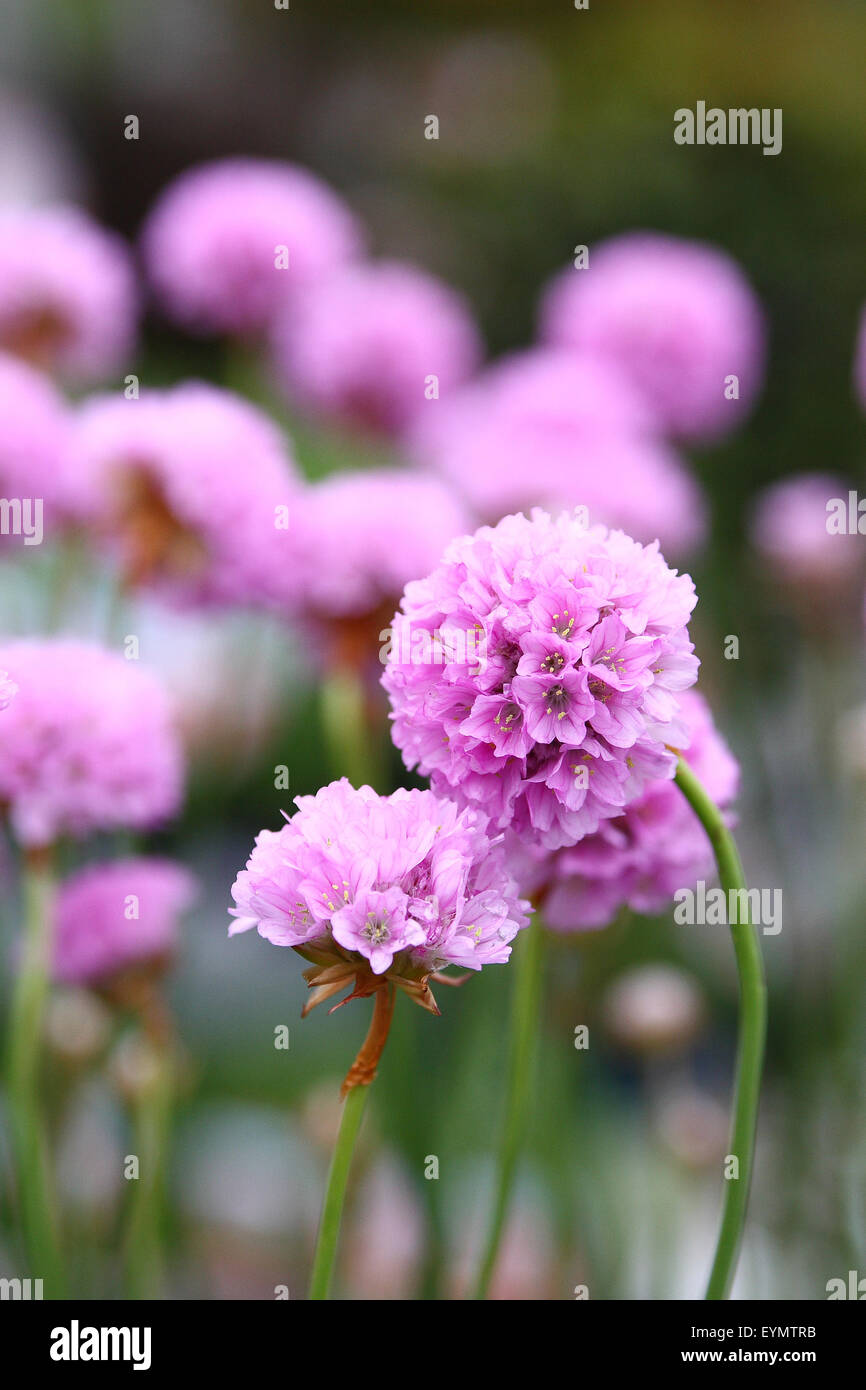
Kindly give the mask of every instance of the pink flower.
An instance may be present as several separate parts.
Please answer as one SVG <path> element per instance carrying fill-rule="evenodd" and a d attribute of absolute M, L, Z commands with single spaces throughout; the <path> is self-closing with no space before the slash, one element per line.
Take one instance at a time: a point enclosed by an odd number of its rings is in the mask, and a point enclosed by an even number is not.
<path fill-rule="evenodd" d="M 132 967 L 158 962 L 175 952 L 179 917 L 188 909 L 195 895 L 195 881 L 185 868 L 165 859 L 138 857 L 91 865 L 73 874 L 63 883 L 58 896 L 54 964 L 55 978 L 69 984 L 95 984 Z"/>
<path fill-rule="evenodd" d="M 16 697 L 4 715 L 0 752 L 0 804 L 6 806 L 14 834 L 27 847 L 47 846 L 63 834 L 79 837 L 101 830 L 145 829 L 175 814 L 182 794 L 183 759 L 163 689 L 151 674 L 126 659 L 92 643 L 64 640 L 21 640 L 0 646 L 0 664 L 19 687 Z"/>
<path fill-rule="evenodd" d="M 508 828 L 551 849 L 572 844 L 621 811 L 653 780 L 674 776 L 675 757 L 666 745 L 678 746 L 686 736 L 678 695 L 696 679 L 697 664 L 686 626 L 696 598 L 691 579 L 668 568 L 656 545 L 643 547 L 621 532 L 586 527 L 565 512 L 555 519 L 537 508 L 530 519 L 518 514 L 450 544 L 442 564 L 426 578 L 408 585 L 394 624 L 394 646 L 382 680 L 392 704 L 393 736 L 408 765 L 431 777 L 434 791 L 481 809 L 496 830 Z"/>
<path fill-rule="evenodd" d="M 784 582 L 800 584 L 812 590 L 816 586 L 833 590 L 863 569 L 862 539 L 857 532 L 837 534 L 832 528 L 827 505 L 837 498 L 847 521 L 849 485 L 835 476 L 815 473 L 786 478 L 764 489 L 755 500 L 750 521 L 750 538 L 767 569 Z"/>
<path fill-rule="evenodd" d="M 314 286 L 276 320 L 274 342 L 277 371 L 289 396 L 314 413 L 384 434 L 399 434 L 417 414 L 438 409 L 438 398 L 447 396 L 476 369 L 481 355 L 480 338 L 467 304 L 454 290 L 417 268 L 395 262 L 350 264 Z"/>
<path fill-rule="evenodd" d="M 508 960 L 513 936 L 527 923 L 526 904 L 520 900 L 503 857 L 501 837 L 491 840 L 485 831 L 483 818 L 427 791 L 400 789 L 387 798 L 365 786 L 356 790 L 344 779 L 295 801 L 298 811 L 279 831 L 262 830 L 247 865 L 235 881 L 232 935 L 256 927 L 260 935 L 278 946 L 293 946 L 313 962 L 333 961 L 345 965 L 348 975 L 327 992 L 334 995 L 355 971 L 391 979 L 426 1006 L 432 1005 L 425 981 L 450 964 L 475 970 Z"/>
<path fill-rule="evenodd" d="M 333 475 L 307 488 L 297 501 L 292 528 L 293 570 L 288 577 L 290 589 L 298 593 L 303 611 L 316 618 L 357 617 L 375 613 L 384 606 L 392 609 L 407 582 L 433 568 L 452 539 L 469 529 L 470 519 L 462 504 L 442 482 L 434 476 L 385 469 Z"/>
<path fill-rule="evenodd" d="M 199 165 L 184 172 L 161 194 L 146 223 L 141 240 L 148 273 L 160 303 L 171 318 L 196 333 L 256 334 L 265 328 L 284 299 L 359 253 L 361 239 L 355 220 L 337 196 L 312 174 L 291 164 L 260 159 L 234 158 Z"/>
<path fill-rule="evenodd" d="M 127 366 L 134 346 L 137 303 L 130 254 L 120 238 L 97 225 L 78 207 L 60 207 L 2 211 L 0 215 L 0 347 L 82 384 L 98 381 Z"/>
<path fill-rule="evenodd" d="M 621 815 L 601 822 L 597 831 L 583 838 L 577 845 L 550 853 L 523 845 L 517 836 L 507 836 L 510 861 L 526 893 L 544 892 L 544 919 L 552 929 L 566 931 L 607 926 L 624 905 L 643 915 L 663 911 L 678 889 L 688 887 L 713 871 L 714 855 L 706 833 L 677 786 L 669 780 L 650 783 L 642 795 L 630 803 Z M 679 699 L 688 729 L 684 755 L 716 804 L 726 810 L 737 794 L 739 767 L 714 725 L 707 703 L 695 691 L 683 691 Z"/>
<path fill-rule="evenodd" d="M 711 440 L 734 428 L 759 394 L 763 379 L 765 335 L 761 307 L 736 262 L 712 246 L 651 232 L 633 232 L 609 240 L 591 251 L 589 267 L 564 271 L 548 289 L 541 304 L 541 339 L 556 346 L 593 353 L 616 364 L 644 395 L 662 429 L 684 439 Z M 739 398 L 727 399 L 725 386 L 730 376 L 737 376 Z"/>
<path fill-rule="evenodd" d="M 300 486 L 287 445 L 276 426 L 258 408 L 229 392 L 192 381 L 168 390 L 147 391 L 137 400 L 116 395 L 91 398 L 78 412 L 73 464 L 86 494 L 89 519 L 121 561 L 128 584 L 153 588 L 184 605 L 266 602 L 287 590 L 288 548 L 294 503 Z"/>
<path fill-rule="evenodd" d="M 51 381 L 26 363 L 6 353 L 0 353 L 0 497 L 32 506 L 37 500 L 43 504 L 43 526 L 49 531 L 74 511 L 75 495 L 74 479 L 68 470 L 71 429 L 69 409 Z M 24 544 L 19 536 L 14 536 L 15 544 Z M 12 543 L 4 537 L 0 544 Z"/>
<path fill-rule="evenodd" d="M 409 444 L 413 459 L 442 473 L 463 494 L 481 519 L 493 522 L 509 512 L 541 505 L 552 511 L 585 504 L 592 520 L 618 526 L 645 541 L 657 539 L 667 548 L 685 552 L 701 540 L 705 529 L 704 502 L 697 483 L 671 448 L 657 437 L 646 402 L 615 365 L 590 355 L 542 349 L 514 354 L 486 371 L 431 416 L 419 415 Z"/>

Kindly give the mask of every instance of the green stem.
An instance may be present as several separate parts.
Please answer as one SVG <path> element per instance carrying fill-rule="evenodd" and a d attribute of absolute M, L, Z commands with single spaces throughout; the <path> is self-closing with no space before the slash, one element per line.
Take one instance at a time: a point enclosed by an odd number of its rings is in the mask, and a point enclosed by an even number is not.
<path fill-rule="evenodd" d="M 42 1279 L 45 1298 L 63 1298 L 64 1284 L 49 1157 L 39 1098 L 39 1073 L 53 940 L 55 885 L 48 854 L 39 852 L 26 855 L 22 878 L 24 901 L 24 941 L 10 1009 L 7 1061 L 9 1113 L 21 1225 L 31 1278 Z"/>
<path fill-rule="evenodd" d="M 486 1299 L 495 1267 L 511 1196 L 520 1151 L 525 1131 L 537 1033 L 543 971 L 543 929 L 537 914 L 517 945 L 518 958 L 515 969 L 511 1024 L 511 1043 L 505 1117 L 499 1146 L 496 1195 L 474 1294 L 475 1299 Z"/>
<path fill-rule="evenodd" d="M 318 1235 L 310 1288 L 310 1300 L 328 1300 L 333 1273 L 343 1206 L 355 1142 L 360 1128 L 369 1086 L 359 1085 L 350 1089 L 345 1099 L 340 1127 L 330 1167 Z"/>
<path fill-rule="evenodd" d="M 737 1176 L 727 1179 L 721 1225 L 715 1257 L 706 1292 L 707 1300 L 720 1300 L 729 1297 L 745 1223 L 752 1170 L 766 1028 L 766 988 L 760 946 L 748 907 L 742 907 L 730 925 L 739 977 L 740 1007 L 730 1154 L 738 1160 Z M 706 831 L 714 850 L 722 888 L 729 895 L 732 890 L 740 895 L 734 901 L 741 905 L 748 904 L 745 878 L 737 846 L 724 821 L 723 816 L 686 762 L 680 757 L 675 780 Z"/>
<path fill-rule="evenodd" d="M 129 1297 L 140 1301 L 161 1298 L 163 1283 L 162 1234 L 163 1230 L 165 1169 L 173 1090 L 171 1057 L 167 1049 L 154 1053 L 155 1073 L 135 1098 L 133 1104 L 134 1133 L 139 1166 L 138 1178 L 134 1180 L 126 1242 L 126 1274 Z"/>

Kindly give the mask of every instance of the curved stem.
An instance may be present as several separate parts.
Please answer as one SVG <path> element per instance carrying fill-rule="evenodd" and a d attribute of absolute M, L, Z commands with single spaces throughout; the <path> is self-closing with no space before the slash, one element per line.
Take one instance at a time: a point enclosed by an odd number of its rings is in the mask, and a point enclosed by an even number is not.
<path fill-rule="evenodd" d="M 707 1300 L 727 1299 L 732 1285 L 745 1222 L 751 1178 L 766 1028 L 766 986 L 759 942 L 751 917 L 744 873 L 736 844 L 720 812 L 686 762 L 680 757 L 675 780 L 706 831 L 715 855 L 722 888 L 739 909 L 728 913 L 739 977 L 740 1010 L 730 1153 L 738 1162 L 737 1175 L 727 1180 L 719 1239 L 706 1293 Z"/>
<path fill-rule="evenodd" d="M 359 1085 L 350 1089 L 346 1097 L 339 1131 L 330 1167 L 318 1235 L 310 1288 L 310 1300 L 328 1300 L 333 1273 L 343 1206 L 355 1142 L 359 1131 L 368 1093 L 368 1085 Z"/>
<path fill-rule="evenodd" d="M 536 915 L 515 948 L 518 952 L 511 1017 L 511 1043 L 505 1117 L 499 1146 L 496 1194 L 474 1295 L 477 1300 L 486 1298 L 495 1267 L 511 1197 L 518 1160 L 526 1125 L 541 994 L 543 953 L 543 929 Z"/>
<path fill-rule="evenodd" d="M 45 1131 L 39 1101 L 39 1075 L 45 1006 L 48 992 L 53 936 L 55 885 L 48 851 L 40 851 L 27 854 L 23 868 L 24 918 L 24 942 L 10 1009 L 8 1048 L 8 1085 L 10 1130 L 15 1160 L 16 1178 L 21 1224 L 31 1277 L 44 1280 L 46 1298 L 61 1298 L 64 1294 L 61 1254 L 55 1224 L 55 1209 Z"/>

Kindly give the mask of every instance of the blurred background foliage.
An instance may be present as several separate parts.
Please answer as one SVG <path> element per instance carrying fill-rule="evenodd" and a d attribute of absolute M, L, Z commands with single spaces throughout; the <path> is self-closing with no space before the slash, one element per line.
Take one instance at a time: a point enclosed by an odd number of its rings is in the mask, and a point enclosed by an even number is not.
<path fill-rule="evenodd" d="M 751 881 L 784 889 L 784 929 L 763 941 L 771 988 L 769 1054 L 752 1221 L 737 1292 L 765 1298 L 823 1298 L 827 1279 L 866 1265 L 866 1136 L 863 1123 L 865 734 L 855 712 L 864 697 L 860 591 L 826 614 L 767 585 L 748 551 L 744 523 L 750 498 L 766 483 L 799 471 L 829 470 L 862 487 L 866 427 L 850 388 L 856 320 L 866 293 L 866 123 L 862 120 L 866 8 L 859 0 L 594 1 L 581 13 L 564 0 L 345 4 L 293 0 L 287 12 L 264 0 L 57 0 L 49 6 L 2 0 L 1 182 L 7 199 L 38 176 L 15 142 L 15 111 L 32 104 L 68 192 L 130 238 L 162 185 L 191 162 L 234 153 L 280 156 L 306 165 L 333 184 L 365 219 L 373 252 L 417 261 L 464 289 L 480 318 L 491 356 L 531 342 L 539 287 L 582 244 L 638 226 L 716 242 L 740 261 L 765 305 L 771 333 L 767 386 L 754 414 L 733 438 L 691 458 L 712 502 L 713 539 L 692 567 L 701 598 L 694 629 L 704 689 L 744 769 L 740 834 Z M 199 733 L 186 814 L 158 843 L 197 868 L 205 886 L 171 990 L 189 1060 L 189 1083 L 178 1121 L 172 1233 L 174 1295 L 270 1297 L 275 1282 L 303 1291 L 338 1081 L 367 1026 L 364 1006 L 299 1021 L 304 991 L 297 960 L 250 937 L 225 941 L 229 887 L 261 825 L 276 826 L 287 796 L 274 790 L 274 764 L 289 766 L 292 794 L 310 792 L 341 770 L 326 764 L 310 670 L 267 621 L 224 620 L 237 709 Z M 706 1272 L 716 1220 L 736 1013 L 734 966 L 724 933 L 629 918 L 600 933 L 552 942 L 531 1135 L 501 1294 L 566 1297 L 582 1282 L 594 1297 L 696 1297 Z M 341 1276 L 344 1293 L 453 1295 L 466 1271 L 458 1256 L 485 1213 L 506 1052 L 509 970 L 493 969 L 442 999 L 442 1020 L 401 1007 L 376 1089 L 352 1220 L 366 1231 L 367 1250 L 349 1234 Z M 126 1141 L 103 1080 L 62 1071 L 64 1196 L 75 1218 L 78 1292 L 110 1290 L 109 1248 L 121 1193 L 112 1156 Z M 674 964 L 702 1000 L 701 1017 L 659 1055 L 624 1037 L 611 985 L 637 966 Z M 698 102 L 783 109 L 785 142 L 778 158 L 750 148 L 675 146 L 673 111 Z M 282 412 L 244 362 L 227 362 L 221 346 L 184 339 L 153 319 L 136 369 L 150 383 L 199 374 L 248 389 Z M 308 475 L 371 461 L 371 455 L 285 419 Z M 377 1204 L 374 1176 L 385 1161 L 391 1203 Z M 440 140 L 423 139 L 424 115 L 439 115 Z M 140 140 L 123 139 L 123 118 L 139 115 Z M 740 637 L 739 660 L 723 660 L 725 635 Z M 273 1048 L 277 1024 L 291 1028 L 289 1052 Z M 590 1025 L 590 1050 L 573 1045 L 578 1025 Z M 439 1181 L 423 1178 L 429 1155 L 439 1157 Z M 195 660 L 178 631 L 176 662 Z M 388 776 L 405 781 L 395 754 Z"/>

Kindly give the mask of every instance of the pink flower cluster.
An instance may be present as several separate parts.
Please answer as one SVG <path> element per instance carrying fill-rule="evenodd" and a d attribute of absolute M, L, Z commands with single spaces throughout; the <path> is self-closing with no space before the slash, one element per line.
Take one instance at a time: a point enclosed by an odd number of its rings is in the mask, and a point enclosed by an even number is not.
<path fill-rule="evenodd" d="M 333 475 L 305 489 L 293 514 L 291 545 L 294 566 L 288 580 L 306 614 L 319 618 L 349 617 L 375 613 L 384 603 L 393 606 L 409 580 L 434 567 L 453 538 L 469 529 L 469 515 L 450 489 L 435 476 L 414 472 L 383 469 Z"/>
<path fill-rule="evenodd" d="M 164 689 L 149 672 L 98 645 L 67 639 L 17 641 L 0 646 L 0 664 L 19 688 L 4 717 L 0 751 L 0 804 L 6 807 L 14 834 L 24 846 L 47 846 L 63 835 L 82 836 L 99 830 L 144 829 L 165 820 L 177 810 L 182 793 L 183 761 Z"/>
<path fill-rule="evenodd" d="M 384 261 L 345 266 L 315 286 L 276 321 L 274 343 L 278 375 L 290 398 L 315 414 L 375 433 L 399 435 L 416 415 L 437 409 L 436 402 L 465 380 L 478 367 L 482 346 L 469 307 L 453 289 L 410 265 Z"/>
<path fill-rule="evenodd" d="M 264 413 L 241 397 L 204 383 L 189 382 L 171 389 L 145 391 L 138 400 L 106 395 L 89 399 L 78 412 L 73 449 L 73 466 L 78 482 L 81 509 L 119 557 L 128 583 L 155 588 L 185 604 L 245 603 L 273 600 L 284 591 L 290 566 L 287 539 L 300 482 L 281 432 Z"/>
<path fill-rule="evenodd" d="M 159 302 L 173 320 L 196 332 L 245 335 L 263 331 L 274 318 L 275 310 L 300 289 L 360 252 L 361 236 L 352 215 L 329 188 L 306 170 L 278 161 L 236 158 L 199 165 L 183 173 L 160 195 L 141 236 L 145 262 Z"/>
<path fill-rule="evenodd" d="M 274 945 L 332 948 L 334 944 L 352 957 L 368 962 L 374 975 L 392 974 L 397 982 L 425 977 L 451 964 L 473 969 L 507 960 L 515 933 L 527 924 L 526 911 L 504 859 L 501 838 L 492 841 L 484 831 L 483 818 L 427 791 L 401 789 L 385 798 L 366 786 L 356 790 L 344 779 L 321 789 L 316 795 L 296 798 L 297 812 L 278 832 L 263 830 L 233 889 L 235 922 L 230 934 L 255 929 Z"/>
<path fill-rule="evenodd" d="M 0 214 L 0 347 L 79 383 L 99 381 L 127 363 L 134 344 L 137 309 L 137 297 L 130 255 L 121 238 L 97 225 L 79 208 L 62 206 L 42 209 L 8 210 Z"/>
<path fill-rule="evenodd" d="M 703 538 L 706 507 L 699 487 L 677 454 L 654 431 L 652 413 L 642 395 L 616 364 L 588 353 L 535 349 L 505 358 L 459 392 L 437 414 L 419 416 L 410 440 L 413 460 L 439 471 L 468 501 L 480 519 L 493 522 L 509 512 L 539 505 L 553 511 L 577 505 L 587 506 L 592 520 L 619 527 L 643 541 L 658 539 L 667 551 L 686 552 Z"/>
<path fill-rule="evenodd" d="M 44 526 L 50 530 L 75 509 L 75 489 L 69 458 L 71 433 L 70 412 L 66 403 L 48 377 L 14 356 L 0 352 L 0 496 L 9 499 L 40 499 L 44 505 Z M 9 543 L 3 537 L 0 544 Z"/>
<path fill-rule="evenodd" d="M 541 340 L 557 347 L 591 353 L 616 364 L 643 394 L 661 430 L 683 439 L 705 441 L 720 437 L 740 421 L 760 391 L 764 373 L 765 332 L 760 305 L 737 264 L 723 252 L 702 243 L 649 232 L 631 232 L 591 249 L 588 267 L 564 271 L 547 290 L 541 308 Z M 725 391 L 729 378 L 737 377 L 737 395 Z"/>
<path fill-rule="evenodd" d="M 143 229 L 142 246 L 149 279 L 166 314 L 192 332 L 269 337 L 276 379 L 292 402 L 314 415 L 379 434 L 400 435 L 413 416 L 465 379 L 476 367 L 481 354 L 480 338 L 470 311 L 461 296 L 434 277 L 407 264 L 361 260 L 363 239 L 353 215 L 327 186 L 306 171 L 285 162 L 235 158 L 199 165 L 181 174 L 160 196 Z"/>
<path fill-rule="evenodd" d="M 598 829 L 575 845 L 550 853 L 523 845 L 517 837 L 508 837 L 509 860 L 527 894 L 544 893 L 544 922 L 557 931 L 605 927 L 624 905 L 643 915 L 664 911 L 678 889 L 692 886 L 703 875 L 712 875 L 714 860 L 708 836 L 678 788 L 670 781 L 654 782 L 617 817 L 601 822 Z M 716 728 L 705 700 L 694 691 L 683 691 L 680 699 L 689 734 L 682 752 L 712 799 L 725 810 L 737 795 L 739 767 Z"/>
<path fill-rule="evenodd" d="M 195 896 L 195 881 L 189 872 L 173 861 L 138 856 L 85 867 L 65 880 L 58 895 L 54 955 L 54 977 L 69 984 L 97 984 L 131 967 L 156 962 L 174 953 L 179 919 Z"/>
<path fill-rule="evenodd" d="M 828 505 L 838 498 L 847 506 L 850 485 L 842 478 L 828 474 L 810 473 L 782 479 L 761 491 L 753 502 L 749 526 L 750 540 L 769 572 L 785 583 L 800 584 L 813 598 L 817 591 L 837 592 L 839 586 L 863 569 L 862 539 L 857 532 L 837 534 L 830 529 Z"/>
<path fill-rule="evenodd" d="M 408 765 L 431 777 L 434 791 L 480 809 L 497 829 L 509 828 L 552 849 L 572 844 L 617 814 L 652 781 L 673 776 L 676 758 L 666 745 L 680 746 L 687 736 L 677 697 L 695 681 L 698 665 L 686 627 L 696 599 L 692 580 L 668 568 L 656 544 L 644 547 L 621 532 L 586 527 L 567 513 L 554 518 L 537 508 L 530 518 L 517 514 L 451 543 L 442 564 L 425 579 L 409 583 L 394 623 L 395 647 L 382 679 L 392 704 L 393 736 Z M 413 652 L 433 649 L 433 633 L 440 635 L 436 660 L 413 658 Z"/>

